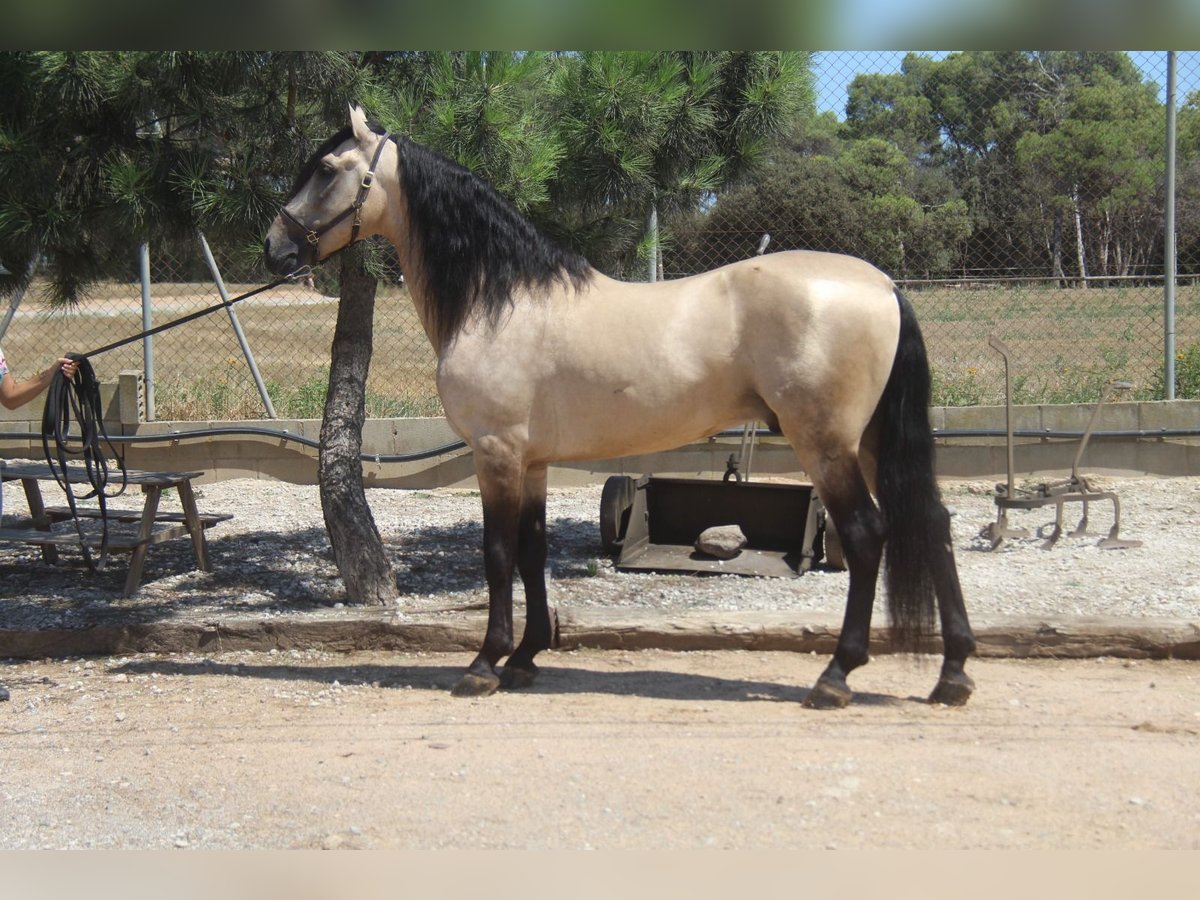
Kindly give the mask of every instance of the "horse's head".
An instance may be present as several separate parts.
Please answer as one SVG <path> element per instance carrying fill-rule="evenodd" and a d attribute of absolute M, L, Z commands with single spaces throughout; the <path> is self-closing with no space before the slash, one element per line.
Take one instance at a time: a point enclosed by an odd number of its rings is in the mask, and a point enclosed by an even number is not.
<path fill-rule="evenodd" d="M 278 275 L 289 274 L 304 266 L 313 264 L 342 249 L 359 238 L 379 233 L 379 223 L 387 205 L 381 189 L 371 189 L 380 159 L 389 141 L 387 135 L 373 132 L 361 107 L 351 106 L 350 125 L 326 141 L 305 164 L 296 180 L 291 197 L 270 226 L 264 246 L 265 261 L 269 270 Z"/>

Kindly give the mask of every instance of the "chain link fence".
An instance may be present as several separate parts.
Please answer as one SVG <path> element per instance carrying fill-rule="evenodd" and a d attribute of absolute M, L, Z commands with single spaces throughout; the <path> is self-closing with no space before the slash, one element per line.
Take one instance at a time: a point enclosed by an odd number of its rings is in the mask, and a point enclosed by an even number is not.
<path fill-rule="evenodd" d="M 917 153 L 897 127 L 920 103 L 951 102 L 913 69 L 944 54 L 919 54 L 915 66 L 900 53 L 861 52 L 817 53 L 814 68 L 824 127 L 795 139 L 796 168 L 780 170 L 785 181 L 764 183 L 755 199 L 742 188 L 714 197 L 702 212 L 661 214 L 661 273 L 670 279 L 754 255 L 764 233 L 772 236 L 767 252 L 800 249 L 852 252 L 894 275 L 917 309 L 933 365 L 935 405 L 972 405 L 1004 402 L 1004 364 L 987 343 L 992 334 L 1008 343 L 1014 354 L 1014 400 L 1028 403 L 1094 402 L 1109 379 L 1129 380 L 1140 399 L 1162 398 L 1164 341 L 1163 212 L 1165 52 L 1127 55 L 1158 104 L 1142 122 L 1131 115 L 1119 131 L 1071 132 L 1069 108 L 1046 111 L 1045 83 L 1003 84 L 997 76 L 963 94 L 979 104 L 977 137 L 937 135 L 932 147 Z M 318 418 L 322 414 L 337 307 L 336 266 L 327 266 L 309 283 L 286 284 L 233 309 L 279 418 Z M 229 314 L 219 312 L 153 338 L 153 415 L 158 420 L 264 419 L 265 407 Z M 30 374 L 56 352 L 89 350 L 143 329 L 137 248 L 131 248 L 128 272 L 96 287 L 75 309 L 51 312 L 39 299 L 35 282 L 1 340 L 18 377 Z M 397 264 L 385 262 L 376 302 L 374 352 L 367 388 L 368 415 L 379 418 L 441 414 L 434 384 L 435 356 L 413 311 Z M 1200 169 L 1199 130 L 1180 131 L 1179 277 L 1176 299 L 1177 369 L 1183 397 L 1200 383 Z M 150 246 L 152 325 L 158 325 L 221 300 L 198 242 Z M 213 246 L 215 260 L 230 297 L 271 280 L 254 257 Z M 1027 97 L 1042 128 L 1031 137 L 996 134 L 998 104 Z M 93 361 L 102 380 L 113 381 L 121 370 L 148 368 L 141 342 L 111 351 Z M 1200 52 L 1177 53 L 1177 106 L 1181 112 L 1198 106 L 1188 96 L 1200 87 Z M 882 170 L 906 181 L 904 193 L 863 182 Z M 1005 163 L 1023 154 L 1027 159 L 1016 191 Z M 859 85 L 857 107 L 848 110 L 847 85 Z M 1073 102 L 1103 104 L 1100 93 Z"/>
<path fill-rule="evenodd" d="M 311 280 L 286 283 L 245 301 L 153 336 L 149 349 L 142 341 L 111 350 L 92 360 L 101 381 L 114 381 L 122 370 L 147 371 L 147 411 L 160 421 L 183 421 L 263 419 L 269 417 L 254 375 L 255 366 L 278 418 L 321 418 L 323 411 L 338 304 L 337 268 L 335 264 L 317 270 Z M 392 249 L 380 245 L 376 255 L 383 271 L 377 290 L 373 358 L 366 388 L 369 417 L 440 416 L 441 407 L 433 381 L 436 358 L 409 300 Z M 83 352 L 143 331 L 143 299 L 135 250 L 127 280 L 105 282 L 90 289 L 88 297 L 70 310 L 52 311 L 38 301 L 36 284 L 18 310 L 3 340 L 5 351 L 21 378 L 20 365 L 44 366 L 46 357 L 57 352 Z M 198 239 L 194 243 L 150 246 L 150 325 L 155 327 L 223 301 Z M 211 253 L 229 298 L 274 280 L 258 262 L 214 245 Z M 246 355 L 236 333 L 240 327 L 250 356 Z"/>

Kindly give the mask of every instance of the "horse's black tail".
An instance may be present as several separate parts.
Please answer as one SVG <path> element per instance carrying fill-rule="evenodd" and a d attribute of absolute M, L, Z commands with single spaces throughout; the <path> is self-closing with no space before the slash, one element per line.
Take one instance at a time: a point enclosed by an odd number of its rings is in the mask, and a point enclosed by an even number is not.
<path fill-rule="evenodd" d="M 893 640 L 903 650 L 917 650 L 923 638 L 933 633 L 935 617 L 934 569 L 939 555 L 939 544 L 945 541 L 944 525 L 946 515 L 935 478 L 933 435 L 928 416 L 931 393 L 931 377 L 925 344 L 909 300 L 897 288 L 896 293 L 900 314 L 900 332 L 894 363 L 878 409 L 880 427 L 877 478 L 878 500 L 888 528 L 885 549 L 885 582 Z"/>

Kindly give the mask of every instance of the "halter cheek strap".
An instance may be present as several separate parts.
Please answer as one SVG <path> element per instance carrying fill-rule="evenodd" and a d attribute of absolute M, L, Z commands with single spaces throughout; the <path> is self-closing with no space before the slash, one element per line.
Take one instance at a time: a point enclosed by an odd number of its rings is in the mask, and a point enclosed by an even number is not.
<path fill-rule="evenodd" d="M 304 233 L 305 239 L 316 251 L 321 237 L 349 216 L 354 215 L 349 245 L 357 241 L 361 226 L 361 211 L 374 180 L 377 167 L 384 148 L 392 136 L 387 131 L 381 137 L 367 173 L 363 177 L 355 199 L 352 205 L 320 228 L 311 228 L 302 222 L 285 208 L 281 209 L 281 215 Z"/>

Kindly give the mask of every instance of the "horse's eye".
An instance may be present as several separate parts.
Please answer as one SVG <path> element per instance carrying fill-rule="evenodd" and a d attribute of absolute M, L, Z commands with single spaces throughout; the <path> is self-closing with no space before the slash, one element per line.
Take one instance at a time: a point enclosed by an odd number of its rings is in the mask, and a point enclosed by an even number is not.
<path fill-rule="evenodd" d="M 319 166 L 319 174 L 324 177 L 332 177 L 335 173 L 335 169 L 333 165 L 327 162 L 322 162 Z"/>

